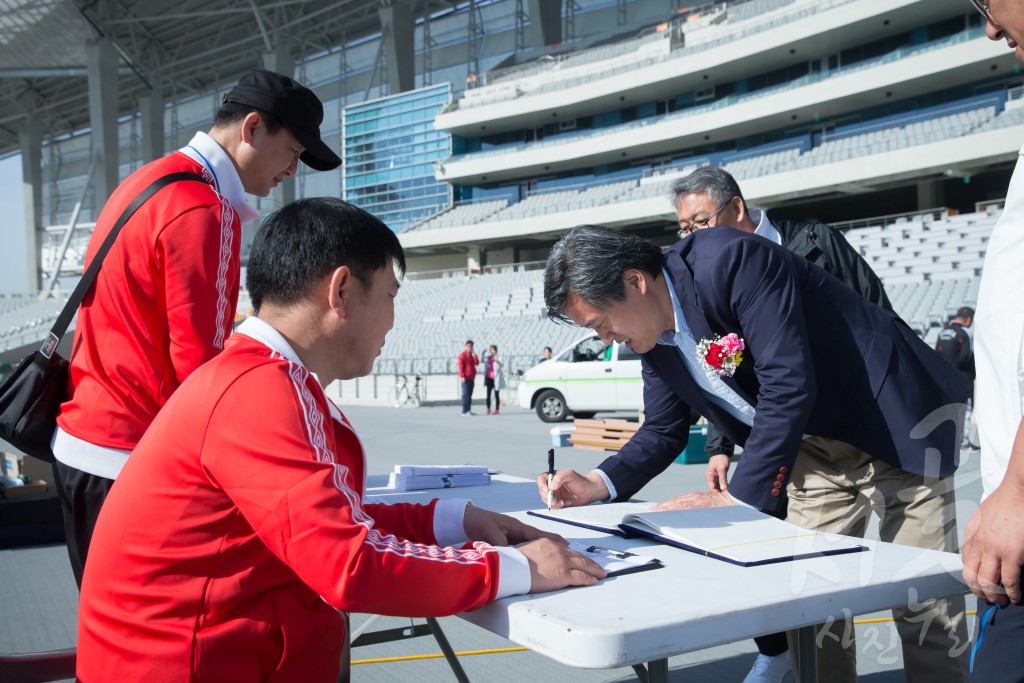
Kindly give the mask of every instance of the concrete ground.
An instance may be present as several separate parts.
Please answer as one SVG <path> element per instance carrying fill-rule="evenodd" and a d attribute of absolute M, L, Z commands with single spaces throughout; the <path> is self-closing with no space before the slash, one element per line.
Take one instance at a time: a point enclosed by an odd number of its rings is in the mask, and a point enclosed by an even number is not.
<path fill-rule="evenodd" d="M 343 409 L 359 433 L 367 450 L 370 473 L 384 473 L 397 464 L 482 464 L 511 475 L 533 478 L 546 468 L 546 452 L 551 446 L 550 427 L 528 411 L 506 406 L 499 416 L 462 417 L 457 406 L 402 408 L 353 406 Z M 77 593 L 63 545 L 0 550 L 0 652 L 23 652 L 74 646 Z M 440 620 L 445 633 L 472 681 L 504 681 L 530 680 L 607 682 L 636 680 L 631 669 L 583 670 L 563 666 L 452 616 Z M 430 636 L 356 648 L 353 652 L 353 681 L 449 681 L 455 679 Z M 899 642 L 887 612 L 860 616 L 857 630 L 859 680 L 874 683 L 893 683 L 904 680 Z M 753 642 L 748 640 L 670 658 L 670 681 L 722 683 L 741 682 L 756 655 Z M 647 500 L 663 500 L 687 491 L 704 489 L 703 465 L 673 465 L 638 495 Z M 961 528 L 975 509 L 980 496 L 977 453 L 964 452 L 958 478 L 958 515 Z M 603 453 L 560 447 L 556 451 L 556 466 L 587 472 L 605 457 Z M 421 624 L 423 620 L 383 618 L 373 624 L 370 631 Z M 681 591 L 728 590 L 728 586 L 683 586 Z M 352 615 L 354 629 L 370 619 L 365 615 Z M 968 610 L 974 610 L 974 599 L 968 598 Z"/>

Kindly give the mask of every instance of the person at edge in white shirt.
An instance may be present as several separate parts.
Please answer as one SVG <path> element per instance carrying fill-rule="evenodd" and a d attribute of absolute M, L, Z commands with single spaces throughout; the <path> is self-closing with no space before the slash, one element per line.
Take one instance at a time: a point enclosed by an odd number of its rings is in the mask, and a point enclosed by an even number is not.
<path fill-rule="evenodd" d="M 963 577 L 973 593 L 985 603 L 979 602 L 971 656 L 972 680 L 1001 683 L 1020 680 L 1024 661 L 1021 568 L 1024 563 L 1024 296 L 1024 270 L 1020 267 L 1024 260 L 1024 151 L 1022 147 L 1007 193 L 1003 211 L 992 231 L 986 251 L 974 321 L 974 345 L 976 372 L 975 413 L 979 438 L 983 494 L 980 506 L 967 523 L 963 553 Z M 1005 40 L 1020 62 L 1024 60 L 1024 4 L 1018 0 L 973 1 L 974 6 L 985 16 L 987 37 L 994 41 Z"/>

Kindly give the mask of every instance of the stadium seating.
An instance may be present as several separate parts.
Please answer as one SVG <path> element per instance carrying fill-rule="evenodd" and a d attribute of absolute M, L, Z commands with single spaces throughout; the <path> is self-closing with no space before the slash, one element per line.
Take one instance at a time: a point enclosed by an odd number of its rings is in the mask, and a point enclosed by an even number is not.
<path fill-rule="evenodd" d="M 488 274 L 471 278 L 445 278 L 429 280 L 410 280 L 404 283 L 396 304 L 396 322 L 374 370 L 384 374 L 419 372 L 455 373 L 455 358 L 467 339 L 474 339 L 479 355 L 489 344 L 496 344 L 506 363 L 507 373 L 527 368 L 535 364 L 544 345 L 559 351 L 583 334 L 581 330 L 546 320 L 540 270 Z"/>
<path fill-rule="evenodd" d="M 545 319 L 540 271 L 486 274 L 475 278 L 452 278 L 407 282 L 397 303 L 396 324 L 378 361 L 377 371 L 387 373 L 454 371 L 454 357 L 467 339 L 473 338 L 480 352 L 487 344 L 497 343 L 512 372 L 533 365 L 541 347 L 548 345 L 557 351 L 578 339 L 583 332 L 575 327 L 555 324 Z M 992 210 L 948 217 L 939 212 L 898 218 L 848 230 L 845 234 L 883 280 L 896 312 L 930 343 L 959 306 L 975 304 L 986 245 L 1000 211 Z M 564 211 L 596 188 L 535 195 L 503 211 L 530 215 L 557 207 Z M 622 193 L 620 197 L 667 195 L 673 179 L 692 169 L 673 169 L 640 183 L 624 182 L 604 194 Z M 792 153 L 779 152 L 780 158 Z"/>
<path fill-rule="evenodd" d="M 0 294 L 0 352 L 16 349 L 27 345 L 42 342 L 65 305 L 66 298 L 46 299 L 41 300 L 31 296 L 15 294 Z"/>
<path fill-rule="evenodd" d="M 727 42 L 762 33 L 767 30 L 846 3 L 851 0 L 757 0 L 727 10 L 724 3 L 719 6 L 711 5 L 680 28 L 686 35 L 683 48 L 671 49 L 671 31 L 647 32 L 632 40 L 582 51 L 488 74 L 487 85 L 467 91 L 450 109 L 467 108 L 511 100 L 527 95 L 536 95 L 594 83 L 598 80 L 671 60 L 683 59 Z"/>
<path fill-rule="evenodd" d="M 412 227 L 417 230 L 523 218 L 529 216 L 574 210 L 590 206 L 668 195 L 673 181 L 704 165 L 722 166 L 740 180 L 846 161 L 852 159 L 927 144 L 1024 123 L 1024 107 L 1010 107 L 1001 111 L 997 95 L 983 95 L 922 111 L 844 127 L 840 130 L 822 135 L 816 146 L 810 147 L 806 137 L 785 140 L 749 150 L 727 152 L 681 160 L 672 165 L 636 171 L 636 179 L 606 181 L 596 180 L 584 185 L 535 193 L 516 203 L 487 202 L 455 208 Z M 500 149 L 480 154 L 500 153 Z M 535 148 L 548 140 L 530 145 Z"/>
<path fill-rule="evenodd" d="M 509 205 L 509 199 L 500 199 L 500 200 L 471 203 L 459 205 L 437 214 L 410 228 L 412 230 L 428 230 L 474 224 L 486 220 L 495 213 Z"/>
<path fill-rule="evenodd" d="M 533 194 L 521 201 L 493 214 L 491 220 L 512 220 L 526 217 L 587 208 L 621 200 L 626 193 L 638 185 L 635 179 L 621 182 L 606 184 L 596 184 L 580 189 L 571 189 L 562 191 Z"/>
<path fill-rule="evenodd" d="M 679 121 L 681 126 L 685 118 L 722 109 L 768 96 L 846 76 L 852 73 L 879 66 L 976 38 L 981 34 L 980 29 L 968 28 L 958 33 L 915 46 L 898 48 L 887 54 L 823 72 L 810 74 L 780 84 L 741 94 L 730 95 L 655 117 L 647 117 L 607 127 L 581 129 L 563 133 L 539 141 L 510 143 L 450 157 L 449 161 L 481 158 L 529 149 L 534 150 L 587 138 L 598 138 L 644 127 L 658 122 Z M 559 79 L 550 87 L 535 87 L 535 92 L 593 83 L 594 79 L 637 68 L 646 64 L 615 65 L 615 60 L 606 60 L 605 70 L 580 76 L 568 82 L 563 81 L 569 72 L 560 69 L 554 73 Z M 942 129 L 927 123 L 910 134 L 920 134 L 920 141 L 965 135 L 967 130 L 978 127 L 978 122 L 966 118 L 954 122 L 946 135 L 942 135 Z M 516 96 L 521 96 L 530 87 L 528 78 L 515 82 Z M 464 98 L 478 98 L 471 89 Z M 882 147 L 876 145 L 873 151 L 881 151 Z M 922 144 L 918 141 L 899 145 Z M 847 0 L 834 0 L 841 3 Z"/>
<path fill-rule="evenodd" d="M 474 278 L 452 278 L 406 282 L 398 300 L 395 325 L 375 369 L 385 374 L 416 372 L 454 372 L 454 357 L 467 339 L 473 338 L 480 352 L 487 344 L 497 343 L 512 372 L 532 366 L 542 346 L 552 346 L 556 352 L 579 338 L 583 332 L 575 327 L 555 324 L 545 318 L 540 271 L 493 273 Z M 851 229 L 844 234 L 884 281 L 895 311 L 931 344 L 941 328 L 961 305 L 975 305 L 987 239 L 1001 211 L 990 210 L 973 214 L 946 216 L 940 212 L 904 217 Z M 664 176 L 650 178 L 644 183 L 619 183 L 616 192 L 624 192 L 626 197 L 668 193 L 673 178 L 690 171 L 685 168 L 669 170 Z M 555 204 L 564 210 L 592 190 L 538 194 L 504 211 L 526 204 L 520 211 L 545 211 Z"/>
<path fill-rule="evenodd" d="M 535 365 L 543 346 L 550 346 L 557 352 L 577 340 L 585 332 L 573 326 L 556 324 L 546 318 L 541 271 L 520 266 L 499 267 L 480 276 L 419 279 L 412 273 L 403 285 L 396 304 L 396 321 L 373 371 L 380 374 L 455 373 L 455 357 L 468 338 L 474 340 L 480 353 L 491 343 L 498 345 L 510 373 Z M 1001 211 L 995 204 L 981 212 L 950 216 L 941 211 L 867 221 L 844 232 L 847 238 L 883 280 L 895 311 L 930 343 L 959 306 L 975 304 L 987 242 Z M 672 181 L 693 168 L 668 168 L 639 182 L 631 181 L 536 195 L 499 211 L 523 216 L 644 196 L 667 195 Z M 25 295 L 0 295 L 0 352 L 42 341 L 63 305 L 63 299 L 38 300 Z M 239 318 L 251 312 L 252 303 L 243 288 L 238 305 Z M 788 158 L 792 152 L 782 151 L 776 158 Z M 488 202 L 494 208 L 503 202 Z"/>

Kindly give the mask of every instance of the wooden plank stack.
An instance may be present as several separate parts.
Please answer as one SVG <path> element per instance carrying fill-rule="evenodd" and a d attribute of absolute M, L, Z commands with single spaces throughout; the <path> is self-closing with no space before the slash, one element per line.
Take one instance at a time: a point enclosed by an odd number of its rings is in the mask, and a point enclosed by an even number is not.
<path fill-rule="evenodd" d="M 575 428 L 568 440 L 574 448 L 604 451 L 618 451 L 632 436 L 639 429 L 640 423 L 619 419 L 577 419 L 573 422 Z"/>

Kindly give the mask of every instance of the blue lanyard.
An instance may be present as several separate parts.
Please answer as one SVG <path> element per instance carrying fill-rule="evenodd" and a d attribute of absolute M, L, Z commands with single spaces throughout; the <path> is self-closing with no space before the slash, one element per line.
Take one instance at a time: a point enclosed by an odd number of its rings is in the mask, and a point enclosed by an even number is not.
<path fill-rule="evenodd" d="M 969 667 L 969 674 L 973 679 L 973 669 L 975 657 L 983 642 L 986 628 L 990 622 L 994 619 L 994 615 L 997 610 L 1002 609 L 1001 605 L 995 604 L 986 611 L 981 619 L 979 631 L 974 645 L 971 652 Z"/>

